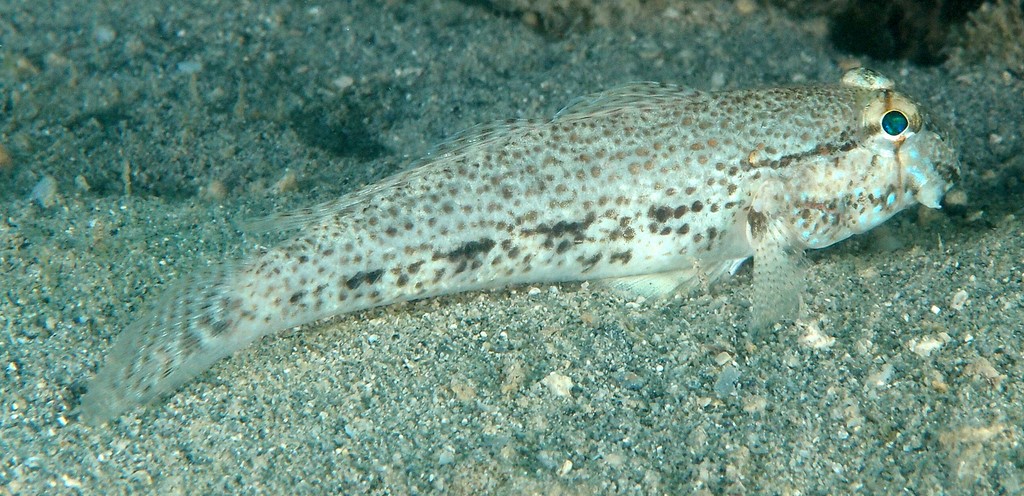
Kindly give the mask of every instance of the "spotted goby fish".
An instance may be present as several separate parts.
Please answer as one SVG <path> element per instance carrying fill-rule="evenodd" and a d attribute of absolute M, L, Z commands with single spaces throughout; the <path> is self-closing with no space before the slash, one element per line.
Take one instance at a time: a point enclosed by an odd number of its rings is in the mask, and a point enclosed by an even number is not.
<path fill-rule="evenodd" d="M 847 72 L 838 84 L 707 92 L 654 83 L 633 84 L 581 98 L 549 120 L 510 121 L 471 130 L 442 146 L 413 168 L 324 205 L 293 214 L 281 222 L 298 226 L 296 237 L 245 261 L 178 284 L 120 335 L 80 404 L 82 419 L 98 424 L 172 391 L 216 362 L 263 336 L 336 315 L 397 302 L 519 284 L 595 280 L 648 296 L 664 295 L 732 272 L 745 260 L 754 256 L 752 322 L 755 327 L 796 316 L 801 291 L 800 256 L 804 249 L 824 247 L 871 228 L 916 202 L 935 209 L 960 174 L 956 149 L 928 126 L 920 108 L 883 76 L 862 68 Z"/>

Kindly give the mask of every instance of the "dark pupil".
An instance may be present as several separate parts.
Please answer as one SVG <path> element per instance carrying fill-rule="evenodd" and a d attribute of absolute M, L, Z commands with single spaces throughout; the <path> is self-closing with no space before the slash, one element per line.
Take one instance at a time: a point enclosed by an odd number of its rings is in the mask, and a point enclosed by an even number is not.
<path fill-rule="evenodd" d="M 899 136 L 908 126 L 908 119 L 903 113 L 895 110 L 892 110 L 883 115 L 881 122 L 881 127 L 885 133 L 891 136 Z"/>

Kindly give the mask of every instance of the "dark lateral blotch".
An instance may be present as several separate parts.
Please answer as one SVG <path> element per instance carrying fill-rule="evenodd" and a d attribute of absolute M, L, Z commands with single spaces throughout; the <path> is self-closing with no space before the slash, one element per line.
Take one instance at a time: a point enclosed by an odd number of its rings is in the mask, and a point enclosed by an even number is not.
<path fill-rule="evenodd" d="M 465 261 L 487 253 L 493 249 L 497 244 L 494 240 L 487 238 L 481 238 L 481 239 L 468 242 L 453 250 L 444 254 L 443 257 L 453 261 Z"/>
<path fill-rule="evenodd" d="M 377 282 L 383 274 L 383 270 L 377 270 L 366 272 L 360 271 L 346 281 L 346 287 L 353 290 L 359 287 L 364 283 L 372 284 Z"/>

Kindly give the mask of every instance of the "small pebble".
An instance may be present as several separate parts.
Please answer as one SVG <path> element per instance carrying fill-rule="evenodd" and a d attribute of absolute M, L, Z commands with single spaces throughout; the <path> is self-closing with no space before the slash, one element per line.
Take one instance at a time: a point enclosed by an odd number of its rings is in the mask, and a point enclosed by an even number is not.
<path fill-rule="evenodd" d="M 552 372 L 540 382 L 547 387 L 552 394 L 559 397 L 570 397 L 573 385 L 573 381 L 568 377 L 557 372 Z"/>
<path fill-rule="evenodd" d="M 969 364 L 964 368 L 963 375 L 980 378 L 985 380 L 997 388 L 1005 377 L 1005 376 L 999 373 L 988 359 L 981 357 Z"/>
<path fill-rule="evenodd" d="M 81 191 L 86 192 L 90 191 L 91 187 L 84 175 L 77 175 L 74 180 L 75 184 Z"/>
<path fill-rule="evenodd" d="M 568 475 L 571 471 L 573 467 L 573 463 L 569 460 L 565 460 L 559 469 L 557 473 L 558 477 L 564 477 Z"/>
<path fill-rule="evenodd" d="M 716 89 L 720 89 L 724 87 L 726 82 L 726 78 L 724 73 L 717 71 L 712 74 L 710 82 L 711 88 Z"/>
<path fill-rule="evenodd" d="M 57 52 L 49 52 L 44 58 L 45 65 L 49 69 L 60 69 L 69 67 L 71 64 L 70 59 Z"/>
<path fill-rule="evenodd" d="M 222 181 L 214 179 L 209 182 L 206 186 L 200 189 L 200 197 L 209 201 L 220 201 L 227 197 L 227 187 Z"/>
<path fill-rule="evenodd" d="M 743 410 L 747 413 L 751 413 L 751 414 L 764 412 L 767 406 L 767 399 L 761 396 L 753 396 L 748 398 L 744 403 Z"/>
<path fill-rule="evenodd" d="M 272 191 L 277 194 L 281 194 L 286 192 L 290 192 L 298 190 L 298 184 L 297 175 L 294 171 L 288 170 L 284 174 L 272 187 Z"/>
<path fill-rule="evenodd" d="M 6 147 L 0 142 L 0 172 L 10 170 L 13 166 L 13 159 L 10 154 Z"/>
<path fill-rule="evenodd" d="M 961 289 L 954 294 L 951 301 L 950 308 L 958 311 L 962 309 L 967 302 L 969 297 L 968 293 L 964 290 Z"/>
<path fill-rule="evenodd" d="M 31 456 L 26 458 L 24 462 L 25 467 L 31 470 L 37 470 L 43 468 L 43 462 L 41 458 L 37 456 Z"/>
<path fill-rule="evenodd" d="M 81 489 L 83 485 L 80 479 L 71 476 L 67 474 L 61 474 L 61 480 L 65 487 L 72 489 Z"/>
<path fill-rule="evenodd" d="M 916 338 L 909 341 L 907 345 L 910 350 L 921 357 L 927 357 L 931 355 L 931 353 L 940 348 L 947 342 L 950 340 L 949 335 L 943 332 L 933 336 L 928 336 L 918 339 Z"/>
<path fill-rule="evenodd" d="M 714 386 L 715 393 L 720 398 L 730 396 L 736 392 L 736 384 L 741 375 L 739 370 L 734 366 L 731 365 L 724 368 L 719 374 Z"/>
<path fill-rule="evenodd" d="M 108 26 L 100 25 L 95 28 L 93 35 L 95 40 L 100 44 L 105 45 L 110 43 L 116 39 L 117 34 L 115 30 Z"/>
<path fill-rule="evenodd" d="M 968 198 L 967 193 L 960 189 L 955 189 L 947 193 L 944 199 L 944 203 L 949 206 L 966 207 L 968 203 Z"/>
<path fill-rule="evenodd" d="M 182 61 L 177 64 L 176 67 L 178 71 L 184 74 L 189 75 L 197 73 L 202 69 L 202 63 L 195 61 Z"/>
<path fill-rule="evenodd" d="M 354 85 L 355 81 L 351 76 L 340 76 L 332 81 L 332 83 L 336 88 L 340 90 L 344 90 Z"/>
<path fill-rule="evenodd" d="M 876 387 L 884 387 L 888 385 L 893 375 L 894 368 L 891 364 L 886 363 L 878 370 L 870 374 L 866 379 L 867 384 Z"/>
<path fill-rule="evenodd" d="M 57 184 L 55 179 L 51 176 L 45 174 L 37 183 L 33 188 L 30 194 L 30 200 L 35 202 L 44 208 L 48 208 L 52 206 L 56 203 L 57 191 Z"/>
<path fill-rule="evenodd" d="M 646 381 L 645 382 L 644 378 L 635 373 L 631 372 L 627 372 L 622 378 L 622 383 L 625 388 L 632 390 L 638 390 L 642 389 Z"/>
<path fill-rule="evenodd" d="M 805 346 L 816 349 L 828 349 L 835 343 L 836 339 L 834 337 L 821 333 L 819 326 L 815 323 L 802 325 L 806 331 L 798 340 L 799 343 Z"/>
<path fill-rule="evenodd" d="M 717 354 L 714 359 L 716 364 L 721 366 L 726 364 L 732 361 L 732 356 L 727 352 L 722 352 Z"/>
<path fill-rule="evenodd" d="M 738 0 L 734 3 L 738 13 L 745 16 L 754 13 L 757 9 L 757 3 L 752 0 Z"/>
<path fill-rule="evenodd" d="M 445 446 L 442 450 L 438 458 L 438 464 L 443 466 L 444 465 L 448 465 L 455 462 L 455 456 L 454 449 L 450 446 Z"/>

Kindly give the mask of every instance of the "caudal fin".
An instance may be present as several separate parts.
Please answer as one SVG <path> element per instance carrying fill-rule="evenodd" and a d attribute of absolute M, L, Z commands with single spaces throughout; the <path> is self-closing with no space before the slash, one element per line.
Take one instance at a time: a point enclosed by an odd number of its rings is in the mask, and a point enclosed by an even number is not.
<path fill-rule="evenodd" d="M 138 405 L 149 403 L 163 394 L 171 392 L 190 379 L 209 368 L 213 363 L 250 343 L 261 335 L 248 326 L 242 326 L 239 311 L 242 303 L 230 285 L 232 271 L 225 266 L 203 276 L 190 278 L 173 287 L 151 308 L 116 338 L 104 364 L 91 382 L 78 410 L 83 422 L 99 425 Z"/>

